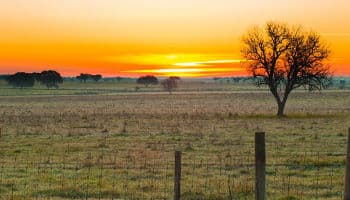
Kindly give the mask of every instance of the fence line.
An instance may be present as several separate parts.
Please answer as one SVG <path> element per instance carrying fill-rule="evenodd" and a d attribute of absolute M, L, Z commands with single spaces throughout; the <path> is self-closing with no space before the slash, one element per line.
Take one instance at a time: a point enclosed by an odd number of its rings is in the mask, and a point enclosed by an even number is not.
<path fill-rule="evenodd" d="M 109 152 L 102 150 L 98 152 L 88 152 L 85 156 L 72 154 L 73 156 L 68 160 L 70 153 L 66 153 L 60 158 L 50 155 L 46 157 L 40 156 L 38 160 L 20 160 L 16 157 L 10 162 L 0 161 L 0 199 L 24 199 L 31 198 L 35 199 L 60 197 L 65 198 L 102 199 L 175 199 L 220 199 L 250 199 L 254 198 L 260 200 L 266 197 L 298 197 L 310 199 L 342 198 L 349 199 L 350 183 L 350 128 L 348 129 L 348 153 L 323 151 L 316 149 L 310 153 L 305 147 L 294 155 L 290 152 L 281 151 L 280 147 L 271 145 L 263 133 L 256 133 L 255 148 L 255 159 L 253 153 L 241 153 L 219 154 L 214 158 L 205 158 L 198 156 L 192 157 L 186 152 L 176 151 L 174 158 L 171 150 L 162 156 L 150 158 L 136 158 L 129 155 L 120 155 L 116 152 Z M 76 161 L 72 158 L 81 158 Z M 343 161 L 347 154 L 347 160 Z M 271 154 L 272 150 L 277 152 Z"/>

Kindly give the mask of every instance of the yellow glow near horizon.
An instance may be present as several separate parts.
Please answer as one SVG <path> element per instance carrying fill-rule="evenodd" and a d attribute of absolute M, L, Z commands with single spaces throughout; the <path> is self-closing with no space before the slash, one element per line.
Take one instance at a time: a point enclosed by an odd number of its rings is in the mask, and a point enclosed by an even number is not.
<path fill-rule="evenodd" d="M 190 67 L 198 66 L 202 65 L 196 62 L 188 62 L 186 63 L 177 63 L 172 65 L 177 66 Z"/>
<path fill-rule="evenodd" d="M 204 66 L 208 64 L 216 64 L 233 63 L 239 63 L 245 60 L 215 60 L 213 61 L 208 61 L 192 62 L 176 63 L 175 62 L 174 66 Z"/>
<path fill-rule="evenodd" d="M 218 55 L 193 54 L 189 53 L 190 54 L 129 54 L 117 56 L 109 56 L 102 59 L 102 60 L 113 63 L 129 63 L 147 65 L 170 65 L 177 62 L 184 62 L 188 61 L 201 59 L 216 56 Z"/>
<path fill-rule="evenodd" d="M 219 73 L 227 73 L 238 72 L 242 71 L 242 68 L 238 67 L 212 67 L 204 65 L 200 65 L 194 62 L 195 63 L 182 63 L 185 65 L 178 65 L 174 64 L 177 66 L 181 66 L 181 68 L 173 68 L 151 69 L 129 70 L 127 70 L 123 72 L 131 73 L 152 74 L 158 75 L 161 76 L 167 76 L 194 77 L 198 77 L 212 75 L 216 75 Z M 190 66 L 194 66 L 191 68 L 183 68 L 185 67 Z M 218 61 L 218 63 L 228 63 L 226 62 L 222 62 Z M 206 62 L 211 63 L 215 64 L 211 61 Z M 192 68 L 195 67 L 197 68 Z"/>
<path fill-rule="evenodd" d="M 171 68 L 166 68 L 162 69 L 153 69 L 135 70 L 129 70 L 125 72 L 131 72 L 150 73 L 184 73 L 191 72 L 189 73 L 198 72 L 221 72 L 234 71 L 238 71 L 242 69 L 236 68 L 214 68 L 216 69 L 210 68 L 175 68 L 177 69 Z"/>
<path fill-rule="evenodd" d="M 222 54 L 223 55 L 199 54 L 151 54 L 147 55 L 130 55 L 118 56 L 103 58 L 109 62 L 122 63 L 128 63 L 134 65 L 135 69 L 129 70 L 123 70 L 122 72 L 126 73 L 147 74 L 153 74 L 161 76 L 184 76 L 186 77 L 193 76 L 197 77 L 220 73 L 229 73 L 242 71 L 240 64 L 243 60 L 235 59 L 226 59 L 228 58 L 232 58 L 232 55 L 228 55 Z M 211 59 L 213 58 L 224 58 L 221 60 L 204 60 L 207 59 Z M 148 69 L 143 69 L 146 67 Z"/>

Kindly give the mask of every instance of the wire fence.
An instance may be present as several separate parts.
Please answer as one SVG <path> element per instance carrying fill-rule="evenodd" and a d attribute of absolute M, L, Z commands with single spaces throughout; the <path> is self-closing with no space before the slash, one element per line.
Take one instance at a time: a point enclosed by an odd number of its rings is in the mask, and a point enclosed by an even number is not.
<path fill-rule="evenodd" d="M 84 154 L 68 150 L 61 155 L 38 155 L 36 160 L 15 157 L 12 161 L 0 162 L 0 193 L 1 199 L 51 199 L 55 198 L 70 199 L 174 199 L 174 154 L 172 150 L 159 152 L 155 149 L 153 157 L 136 155 L 115 151 L 106 151 L 102 145 L 99 151 L 88 151 Z M 266 196 L 270 199 L 343 199 L 346 158 L 346 140 L 330 144 L 319 142 L 296 142 L 283 143 L 267 138 L 266 143 Z M 236 151 L 211 153 L 213 154 L 202 157 L 202 153 L 191 149 L 184 150 L 182 155 L 181 194 L 182 199 L 253 199 L 255 191 L 255 171 L 254 142 L 247 142 L 240 144 L 235 144 Z M 330 149 L 336 150 L 331 153 Z"/>

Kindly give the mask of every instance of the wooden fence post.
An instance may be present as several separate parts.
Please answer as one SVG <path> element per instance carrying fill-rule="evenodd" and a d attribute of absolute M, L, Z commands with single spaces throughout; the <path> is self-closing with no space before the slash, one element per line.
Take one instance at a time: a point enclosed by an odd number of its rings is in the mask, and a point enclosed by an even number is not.
<path fill-rule="evenodd" d="M 174 200 L 180 200 L 181 191 L 180 187 L 181 179 L 181 151 L 175 151 L 175 168 L 174 185 Z"/>
<path fill-rule="evenodd" d="M 350 128 L 349 126 L 348 133 L 347 150 L 346 165 L 345 182 L 345 183 L 344 200 L 350 200 Z"/>
<path fill-rule="evenodd" d="M 265 181 L 266 175 L 266 162 L 265 141 L 265 133 L 263 132 L 256 132 L 255 135 L 255 186 L 255 199 L 258 200 L 265 200 L 265 187 L 266 179 Z"/>

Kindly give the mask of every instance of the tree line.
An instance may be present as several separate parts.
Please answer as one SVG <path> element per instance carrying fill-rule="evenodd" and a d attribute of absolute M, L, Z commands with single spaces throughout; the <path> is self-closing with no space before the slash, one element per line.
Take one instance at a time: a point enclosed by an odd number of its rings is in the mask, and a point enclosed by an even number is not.
<path fill-rule="evenodd" d="M 45 85 L 48 89 L 53 88 L 59 89 L 59 84 L 63 84 L 63 79 L 60 73 L 56 71 L 52 70 L 47 70 L 39 73 L 35 72 L 31 73 L 23 72 L 18 72 L 14 74 L 10 75 L 2 76 L 2 78 L 6 80 L 8 84 L 14 87 L 18 88 L 22 88 L 33 87 L 37 81 L 40 84 Z M 146 88 L 150 85 L 156 85 L 160 83 L 163 89 L 171 93 L 178 87 L 178 82 L 180 79 L 180 77 L 172 76 L 160 82 L 159 82 L 158 78 L 152 75 L 140 76 L 136 81 L 139 84 L 145 85 Z M 93 81 L 97 82 L 103 78 L 102 75 L 98 74 L 95 75 L 91 74 L 82 73 L 74 78 L 81 82 L 85 82 L 89 80 L 93 80 Z M 122 78 L 118 76 L 117 80 L 121 80 Z"/>
<path fill-rule="evenodd" d="M 18 72 L 12 75 L 7 76 L 6 80 L 8 84 L 14 87 L 22 88 L 29 87 L 33 87 L 36 81 L 37 82 L 45 86 L 48 88 L 59 88 L 59 84 L 63 83 L 63 79 L 61 75 L 57 72 L 53 70 L 46 70 L 48 71 L 43 71 L 40 73 L 33 72 L 35 73 Z"/>
<path fill-rule="evenodd" d="M 23 72 L 16 72 L 15 74 L 3 76 L 1 77 L 10 85 L 17 88 L 22 88 L 33 87 L 37 81 L 40 84 L 45 85 L 48 89 L 53 88 L 59 89 L 59 84 L 63 84 L 63 78 L 59 72 L 52 70 L 46 70 L 39 73 L 35 72 L 31 73 Z M 96 74 L 98 75 L 86 74 L 83 73 L 78 76 L 75 78 L 81 81 L 79 82 L 85 82 L 90 79 L 96 82 L 97 82 L 102 79 L 102 75 Z"/>

